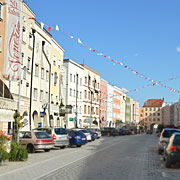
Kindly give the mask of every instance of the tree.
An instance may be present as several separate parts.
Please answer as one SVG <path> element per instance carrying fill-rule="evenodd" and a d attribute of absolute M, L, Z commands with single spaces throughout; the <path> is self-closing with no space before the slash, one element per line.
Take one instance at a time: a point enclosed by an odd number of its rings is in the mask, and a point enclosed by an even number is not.
<path fill-rule="evenodd" d="M 13 117 L 15 121 L 15 125 L 14 130 L 15 130 L 14 133 L 14 137 L 15 135 L 14 140 L 17 141 L 19 144 L 19 132 L 22 127 L 23 127 L 24 123 L 23 121 L 22 123 L 23 116 L 21 116 L 19 112 L 16 110 Z"/>

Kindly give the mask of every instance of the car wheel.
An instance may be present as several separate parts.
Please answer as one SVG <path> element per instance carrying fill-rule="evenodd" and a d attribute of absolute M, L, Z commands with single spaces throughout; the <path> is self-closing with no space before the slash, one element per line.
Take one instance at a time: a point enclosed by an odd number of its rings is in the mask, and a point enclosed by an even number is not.
<path fill-rule="evenodd" d="M 60 149 L 63 149 L 67 146 L 61 146 Z"/>
<path fill-rule="evenodd" d="M 45 152 L 49 152 L 51 150 L 49 149 L 44 149 Z"/>
<path fill-rule="evenodd" d="M 35 149 L 33 145 L 32 144 L 28 144 L 27 149 L 28 153 L 35 153 Z"/>
<path fill-rule="evenodd" d="M 171 163 L 170 159 L 169 161 L 167 157 L 165 161 L 166 168 L 171 168 L 172 163 Z"/>
<path fill-rule="evenodd" d="M 162 154 L 162 150 L 158 149 L 158 154 L 161 155 Z"/>
<path fill-rule="evenodd" d="M 77 145 L 77 147 L 81 147 L 81 145 Z"/>

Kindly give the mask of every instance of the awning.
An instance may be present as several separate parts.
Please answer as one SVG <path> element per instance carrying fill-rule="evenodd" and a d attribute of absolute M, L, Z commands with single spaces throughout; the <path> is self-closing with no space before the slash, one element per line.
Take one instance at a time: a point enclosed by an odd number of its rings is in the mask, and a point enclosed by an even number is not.
<path fill-rule="evenodd" d="M 14 122 L 14 118 L 13 118 L 15 111 L 3 109 L 0 109 L 0 122 Z"/>

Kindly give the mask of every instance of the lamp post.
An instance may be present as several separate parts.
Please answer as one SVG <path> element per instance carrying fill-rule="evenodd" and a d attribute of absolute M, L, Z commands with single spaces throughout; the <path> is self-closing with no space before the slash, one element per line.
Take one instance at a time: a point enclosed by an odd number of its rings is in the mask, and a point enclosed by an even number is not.
<path fill-rule="evenodd" d="M 78 121 L 77 123 L 78 119 L 78 107 L 77 103 L 78 93 L 78 75 L 76 72 L 76 110 L 75 115 L 76 113 L 76 118 L 75 127 L 78 128 Z"/>

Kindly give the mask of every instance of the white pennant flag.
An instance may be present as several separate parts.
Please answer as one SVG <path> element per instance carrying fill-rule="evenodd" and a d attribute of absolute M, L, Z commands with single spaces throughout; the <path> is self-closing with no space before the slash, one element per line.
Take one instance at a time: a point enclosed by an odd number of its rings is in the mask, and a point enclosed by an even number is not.
<path fill-rule="evenodd" d="M 78 43 L 82 44 L 82 42 L 78 37 Z"/>
<path fill-rule="evenodd" d="M 97 53 L 97 55 L 102 56 L 100 55 L 104 55 L 101 53 Z"/>
<path fill-rule="evenodd" d="M 120 65 L 123 66 L 123 63 L 120 62 Z"/>
<path fill-rule="evenodd" d="M 75 37 L 71 36 L 69 37 L 72 39 Z"/>
<path fill-rule="evenodd" d="M 41 23 L 41 27 L 43 30 L 44 26 L 44 23 L 42 21 Z"/>
<path fill-rule="evenodd" d="M 109 57 L 108 55 L 108 59 L 111 59 L 110 55 Z"/>
<path fill-rule="evenodd" d="M 55 29 L 57 30 L 55 31 L 59 31 L 59 28 L 57 24 Z"/>

